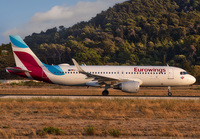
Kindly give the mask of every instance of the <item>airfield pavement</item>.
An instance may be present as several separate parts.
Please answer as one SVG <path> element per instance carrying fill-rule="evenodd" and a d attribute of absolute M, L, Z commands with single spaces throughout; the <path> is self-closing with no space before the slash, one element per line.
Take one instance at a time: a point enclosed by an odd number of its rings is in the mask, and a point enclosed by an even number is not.
<path fill-rule="evenodd" d="M 87 96 L 89 95 L 85 96 L 81 95 L 82 96 L 75 96 L 71 95 L 73 96 L 68 95 L 60 96 L 62 95 L 57 96 L 59 95 L 53 96 L 55 95 L 0 95 L 0 98 L 3 99 L 30 99 L 34 98 L 51 99 L 57 99 L 55 98 L 62 99 L 142 99 L 159 100 L 157 99 L 164 100 L 200 100 L 200 97 L 193 96 L 191 97 L 192 96 L 177 97 L 172 96 L 168 97 L 164 96 L 165 97 L 157 96 Z"/>
<path fill-rule="evenodd" d="M 37 86 L 38 85 L 30 86 L 25 86 L 5 84 L 0 84 L 0 95 L 50 95 L 55 96 L 59 95 L 66 96 L 101 96 L 104 89 L 105 88 L 96 88 L 92 87 L 86 88 L 88 87 L 66 86 L 54 85 L 48 84 L 44 84 Z M 125 93 L 120 90 L 110 89 L 109 90 L 109 96 L 116 96 L 114 97 L 121 96 L 125 96 L 129 97 L 138 96 L 142 96 L 150 97 L 154 96 L 159 97 L 163 97 L 168 96 L 168 91 L 167 87 L 141 87 L 138 93 Z M 173 87 L 172 88 L 172 92 L 174 97 L 184 97 L 188 96 L 193 97 L 200 97 L 200 86 L 196 85 L 192 85 L 194 86 Z"/>

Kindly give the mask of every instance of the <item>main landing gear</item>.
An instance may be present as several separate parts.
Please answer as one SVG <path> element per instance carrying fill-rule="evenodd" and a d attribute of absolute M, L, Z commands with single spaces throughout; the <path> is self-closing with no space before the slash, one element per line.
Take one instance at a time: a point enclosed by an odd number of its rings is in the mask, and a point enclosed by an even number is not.
<path fill-rule="evenodd" d="M 170 85 L 169 87 L 168 85 L 168 96 L 172 96 L 171 89 Z"/>
<path fill-rule="evenodd" d="M 102 93 L 103 96 L 108 96 L 109 92 L 107 89 L 110 88 L 110 87 L 111 86 L 106 84 L 105 89 Z"/>
<path fill-rule="evenodd" d="M 108 90 L 104 90 L 102 93 L 103 96 L 108 96 L 109 92 Z"/>

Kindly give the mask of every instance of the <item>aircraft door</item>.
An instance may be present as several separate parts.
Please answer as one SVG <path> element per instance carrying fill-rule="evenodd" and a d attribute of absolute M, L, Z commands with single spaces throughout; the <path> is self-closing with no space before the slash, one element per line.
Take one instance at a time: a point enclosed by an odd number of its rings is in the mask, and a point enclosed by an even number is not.
<path fill-rule="evenodd" d="M 174 79 L 174 72 L 172 68 L 171 67 L 168 71 L 168 79 Z"/>

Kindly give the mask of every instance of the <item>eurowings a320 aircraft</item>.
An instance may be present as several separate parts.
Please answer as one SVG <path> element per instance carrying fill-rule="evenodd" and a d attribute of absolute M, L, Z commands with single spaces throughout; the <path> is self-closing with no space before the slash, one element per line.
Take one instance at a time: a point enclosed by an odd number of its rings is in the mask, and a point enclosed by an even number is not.
<path fill-rule="evenodd" d="M 85 66 L 87 65 L 81 66 L 77 63 L 75 59 L 72 59 L 74 65 L 65 64 L 55 65 L 47 65 L 41 62 L 22 39 L 18 36 L 12 35 L 10 38 L 12 44 L 12 48 L 16 65 L 16 67 L 10 67 L 6 68 L 7 72 L 32 79 L 56 84 L 72 86 L 84 86 L 104 87 L 105 89 L 101 94 L 106 96 L 109 94 L 108 89 L 110 88 L 119 89 L 124 92 L 131 93 L 135 93 L 139 91 L 140 86 L 164 86 L 168 87 L 168 95 L 171 96 L 171 86 L 175 86 L 190 85 L 196 82 L 196 78 L 190 75 L 184 70 L 180 68 L 168 66 Z"/>

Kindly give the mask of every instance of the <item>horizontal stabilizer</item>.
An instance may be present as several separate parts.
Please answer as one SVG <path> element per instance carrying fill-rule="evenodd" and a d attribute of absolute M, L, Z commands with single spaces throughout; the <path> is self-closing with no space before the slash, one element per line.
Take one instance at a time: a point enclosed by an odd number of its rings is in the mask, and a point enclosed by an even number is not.
<path fill-rule="evenodd" d="M 8 72 L 21 73 L 27 72 L 31 72 L 33 71 L 24 70 L 18 67 L 7 67 L 6 70 Z"/>

